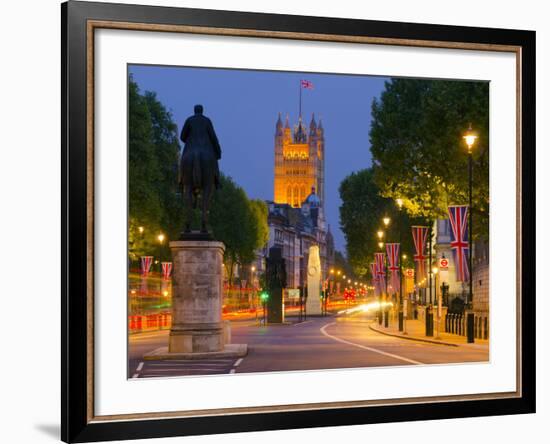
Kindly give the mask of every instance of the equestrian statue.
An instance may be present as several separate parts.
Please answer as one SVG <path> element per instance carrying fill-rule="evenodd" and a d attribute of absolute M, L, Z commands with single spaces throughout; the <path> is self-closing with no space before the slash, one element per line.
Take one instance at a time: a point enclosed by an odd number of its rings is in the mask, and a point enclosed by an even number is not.
<path fill-rule="evenodd" d="M 186 210 L 185 225 L 182 237 L 191 233 L 191 223 L 193 211 L 197 206 L 199 195 L 201 196 L 201 234 L 208 234 L 207 226 L 209 206 L 214 190 L 220 187 L 220 175 L 218 161 L 221 157 L 221 148 L 210 118 L 203 115 L 203 106 L 198 104 L 194 108 L 194 115 L 186 119 L 181 132 L 180 139 L 185 145 L 180 159 L 179 172 L 179 184 L 181 188 Z"/>

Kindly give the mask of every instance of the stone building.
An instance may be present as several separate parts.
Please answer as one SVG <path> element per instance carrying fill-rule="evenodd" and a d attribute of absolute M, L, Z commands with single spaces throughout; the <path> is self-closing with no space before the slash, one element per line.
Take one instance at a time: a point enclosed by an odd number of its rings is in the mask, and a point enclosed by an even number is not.
<path fill-rule="evenodd" d="M 323 281 L 328 276 L 330 267 L 334 266 L 334 240 L 326 221 L 324 213 L 324 177 L 325 173 L 324 156 L 324 130 L 321 122 L 317 124 L 313 115 L 310 123 L 308 132 L 300 117 L 291 132 L 288 116 L 283 127 L 280 114 L 276 122 L 274 148 L 275 153 L 274 174 L 274 201 L 267 201 L 268 209 L 269 240 L 267 245 L 258 252 L 256 264 L 258 270 L 263 271 L 266 256 L 273 245 L 281 247 L 287 270 L 287 289 L 296 289 L 304 285 L 307 280 L 307 269 L 309 248 L 314 245 L 319 245 L 321 264 L 321 276 Z"/>
<path fill-rule="evenodd" d="M 324 131 L 321 121 L 318 126 L 313 115 L 308 132 L 300 117 L 292 132 L 287 115 L 285 124 L 283 128 L 280 113 L 276 123 L 275 138 L 274 192 L 273 201 L 277 204 L 287 204 L 295 208 L 300 208 L 313 187 L 315 189 L 320 201 L 320 205 L 324 206 L 325 193 L 324 180 L 324 151 L 325 147 L 324 140 Z"/>

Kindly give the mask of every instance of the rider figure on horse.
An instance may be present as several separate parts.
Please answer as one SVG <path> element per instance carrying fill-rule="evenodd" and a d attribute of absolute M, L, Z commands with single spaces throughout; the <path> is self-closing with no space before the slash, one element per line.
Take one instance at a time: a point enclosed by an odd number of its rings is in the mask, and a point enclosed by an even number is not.
<path fill-rule="evenodd" d="M 221 148 L 212 124 L 211 120 L 203 115 L 203 106 L 198 104 L 194 108 L 194 115 L 186 119 L 180 137 L 185 146 L 181 156 L 179 170 L 179 184 L 182 188 L 187 213 L 184 232 L 190 232 L 192 212 L 190 208 L 196 208 L 198 195 L 202 193 L 202 207 L 201 232 L 207 233 L 207 219 L 209 204 L 214 190 L 220 187 L 220 176 L 218 161 L 221 157 Z"/>

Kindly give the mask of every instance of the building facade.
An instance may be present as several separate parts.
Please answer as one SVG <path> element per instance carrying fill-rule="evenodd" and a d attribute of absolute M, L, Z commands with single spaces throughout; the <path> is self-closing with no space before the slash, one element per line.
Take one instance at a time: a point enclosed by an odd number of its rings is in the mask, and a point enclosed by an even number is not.
<path fill-rule="evenodd" d="M 274 191 L 273 201 L 278 204 L 287 204 L 295 208 L 300 208 L 313 187 L 323 206 L 325 197 L 325 189 L 324 178 L 325 174 L 324 155 L 324 131 L 321 121 L 318 126 L 313 115 L 308 130 L 300 118 L 292 131 L 290 127 L 288 115 L 284 127 L 280 115 L 276 123 L 275 140 Z"/>
<path fill-rule="evenodd" d="M 324 152 L 324 130 L 321 122 L 317 124 L 313 115 L 307 131 L 300 116 L 297 124 L 291 129 L 288 117 L 283 127 L 280 114 L 276 122 L 274 146 L 274 201 L 267 201 L 268 210 L 269 239 L 266 246 L 258 252 L 257 267 L 261 271 L 270 248 L 274 246 L 281 248 L 287 271 L 287 289 L 298 289 L 307 283 L 307 268 L 309 257 L 309 248 L 314 245 L 319 246 L 321 263 L 321 276 L 323 281 L 329 274 L 329 270 L 334 264 L 334 240 L 326 221 L 324 213 L 324 179 L 325 175 Z"/>

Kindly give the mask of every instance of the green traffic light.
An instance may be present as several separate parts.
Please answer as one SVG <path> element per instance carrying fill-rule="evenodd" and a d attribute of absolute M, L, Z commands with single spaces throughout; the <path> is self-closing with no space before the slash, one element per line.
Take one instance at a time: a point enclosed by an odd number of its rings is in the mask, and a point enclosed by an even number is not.
<path fill-rule="evenodd" d="M 269 294 L 266 292 L 262 292 L 260 295 L 260 297 L 262 301 L 266 301 L 269 297 Z"/>

